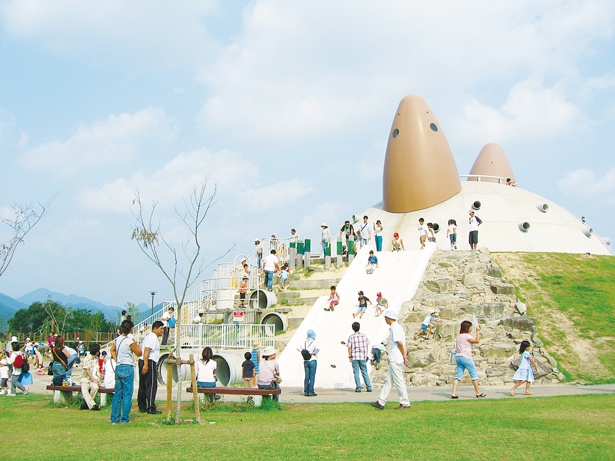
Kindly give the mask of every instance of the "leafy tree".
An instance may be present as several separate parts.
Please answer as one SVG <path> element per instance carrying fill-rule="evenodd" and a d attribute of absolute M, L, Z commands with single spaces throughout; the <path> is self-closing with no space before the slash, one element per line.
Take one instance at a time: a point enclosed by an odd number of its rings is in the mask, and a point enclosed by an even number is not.
<path fill-rule="evenodd" d="M 199 184 L 195 185 L 188 199 L 184 199 L 184 206 L 181 211 L 176 207 L 175 212 L 179 219 L 185 226 L 191 236 L 179 246 L 162 236 L 160 224 L 155 222 L 156 202 L 149 207 L 145 206 L 138 191 L 132 203 L 132 212 L 137 222 L 133 225 L 132 239 L 136 240 L 141 250 L 152 263 L 158 267 L 173 289 L 175 304 L 176 319 L 181 319 L 181 312 L 188 289 L 199 279 L 206 266 L 201 257 L 201 246 L 200 231 L 209 210 L 215 203 L 215 198 L 218 186 L 214 186 L 212 193 L 208 195 L 207 191 L 209 176 Z M 180 424 L 181 386 L 180 371 L 181 363 L 176 363 L 177 376 L 176 405 L 176 424 Z M 180 320 L 175 329 L 175 358 L 180 359 L 179 336 Z M 220 259 L 234 249 L 234 245 L 222 255 L 213 261 Z"/>
<path fill-rule="evenodd" d="M 127 311 L 128 315 L 131 315 L 132 320 L 135 324 L 139 321 L 140 313 L 140 312 L 138 308 L 133 302 L 127 302 L 124 306 L 125 310 Z"/>
<path fill-rule="evenodd" d="M 2 222 L 10 229 L 8 241 L 0 242 L 0 277 L 7 270 L 19 245 L 23 243 L 25 237 L 40 221 L 49 211 L 51 202 L 44 204 L 39 203 L 37 207 L 32 204 L 24 205 L 14 204 L 2 218 Z"/>

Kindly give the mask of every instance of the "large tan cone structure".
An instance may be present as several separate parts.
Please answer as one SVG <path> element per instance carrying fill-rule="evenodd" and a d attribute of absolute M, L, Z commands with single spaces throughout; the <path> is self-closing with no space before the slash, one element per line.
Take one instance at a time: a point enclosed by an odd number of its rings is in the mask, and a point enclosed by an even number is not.
<path fill-rule="evenodd" d="M 408 95 L 401 100 L 394 119 L 390 133 L 386 152 L 383 179 L 383 207 L 386 212 L 404 213 L 427 208 L 449 199 L 460 192 L 461 185 L 456 164 L 443 131 L 426 102 L 419 95 Z"/>
<path fill-rule="evenodd" d="M 508 159 L 502 148 L 497 143 L 489 143 L 482 148 L 475 161 L 469 175 L 488 176 L 495 176 L 499 178 L 503 178 L 503 182 L 495 178 L 487 178 L 481 177 L 479 181 L 492 182 L 500 182 L 504 183 L 507 178 L 511 179 L 513 183 L 516 182 L 515 176 Z M 467 181 L 477 181 L 479 178 L 470 176 Z"/>

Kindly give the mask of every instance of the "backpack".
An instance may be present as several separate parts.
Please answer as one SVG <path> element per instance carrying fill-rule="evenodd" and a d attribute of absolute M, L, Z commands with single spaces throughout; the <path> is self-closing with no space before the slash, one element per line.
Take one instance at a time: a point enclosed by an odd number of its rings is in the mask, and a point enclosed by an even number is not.
<path fill-rule="evenodd" d="M 29 361 L 21 359 L 23 360 L 23 364 L 21 368 L 22 368 L 22 374 L 29 373 L 30 367 Z"/>
<path fill-rule="evenodd" d="M 175 317 L 171 317 L 168 321 L 168 324 L 170 328 L 174 328 L 176 325 L 176 321 Z"/>
<path fill-rule="evenodd" d="M 303 358 L 305 361 L 309 361 L 311 359 L 312 355 L 307 349 L 305 346 L 307 345 L 305 343 L 304 345 L 304 349 L 301 350 L 301 354 Z"/>
<path fill-rule="evenodd" d="M 13 363 L 13 367 L 16 368 L 23 368 L 24 364 L 24 360 L 22 355 L 16 353 L 16 356 Z"/>

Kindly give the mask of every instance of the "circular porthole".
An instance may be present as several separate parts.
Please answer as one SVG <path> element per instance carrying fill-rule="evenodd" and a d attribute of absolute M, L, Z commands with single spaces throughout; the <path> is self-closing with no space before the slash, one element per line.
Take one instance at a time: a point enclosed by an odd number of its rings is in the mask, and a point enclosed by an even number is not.
<path fill-rule="evenodd" d="M 398 136 L 399 132 L 399 130 L 397 129 L 395 129 L 392 134 L 393 138 L 396 138 Z"/>
<path fill-rule="evenodd" d="M 433 130 L 431 131 L 437 132 L 438 130 L 438 126 L 437 128 L 436 124 L 432 123 L 431 122 L 430 127 Z"/>

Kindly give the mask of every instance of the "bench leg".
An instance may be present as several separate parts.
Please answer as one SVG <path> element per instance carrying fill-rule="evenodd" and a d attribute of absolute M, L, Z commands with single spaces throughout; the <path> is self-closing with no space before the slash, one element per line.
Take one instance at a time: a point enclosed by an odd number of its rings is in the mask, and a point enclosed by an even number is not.
<path fill-rule="evenodd" d="M 258 395 L 254 395 L 253 397 L 254 405 L 258 407 L 260 407 L 262 402 L 262 396 Z"/>
<path fill-rule="evenodd" d="M 99 402 L 99 407 L 104 407 L 107 403 L 108 398 L 108 394 L 104 393 L 99 393 L 99 398 L 100 404 Z"/>
<path fill-rule="evenodd" d="M 56 391 L 58 390 L 54 391 L 54 403 L 67 404 L 68 404 L 73 395 L 71 391 Z"/>

